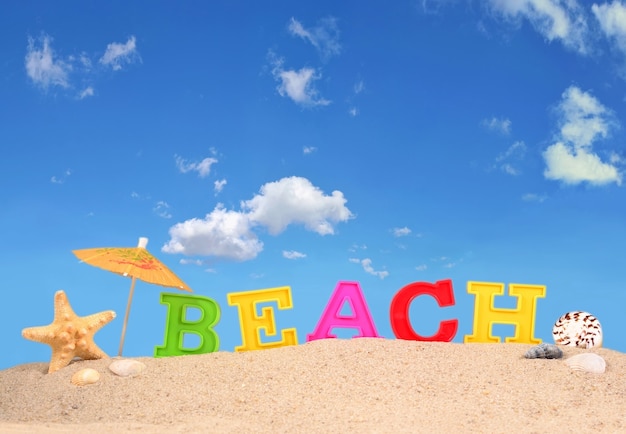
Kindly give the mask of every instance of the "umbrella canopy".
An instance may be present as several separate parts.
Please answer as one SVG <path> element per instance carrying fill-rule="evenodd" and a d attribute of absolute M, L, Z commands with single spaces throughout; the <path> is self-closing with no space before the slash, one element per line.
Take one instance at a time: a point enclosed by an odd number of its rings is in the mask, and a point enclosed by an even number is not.
<path fill-rule="evenodd" d="M 192 290 L 166 266 L 149 252 L 146 248 L 148 239 L 143 237 L 139 239 L 138 247 L 126 248 L 96 248 L 77 250 L 73 250 L 74 255 L 83 262 L 124 276 L 138 279 L 148 283 L 156 284 L 161 286 L 175 288 L 191 292 Z"/>
<path fill-rule="evenodd" d="M 137 246 L 132 248 L 94 248 L 71 251 L 83 262 L 113 272 L 132 279 L 131 285 L 123 327 L 119 351 L 118 355 L 121 357 L 126 329 L 136 279 L 149 283 L 191 292 L 193 291 L 166 266 L 146 250 L 148 239 L 141 237 Z"/>

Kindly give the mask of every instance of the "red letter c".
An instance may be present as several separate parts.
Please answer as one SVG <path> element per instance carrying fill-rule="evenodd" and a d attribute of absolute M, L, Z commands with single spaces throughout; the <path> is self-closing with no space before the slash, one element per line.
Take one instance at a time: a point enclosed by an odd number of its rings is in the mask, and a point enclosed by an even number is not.
<path fill-rule="evenodd" d="M 400 289 L 393 299 L 390 306 L 390 319 L 392 328 L 396 338 L 408 340 L 427 341 L 437 341 L 450 342 L 456 334 L 458 327 L 458 319 L 442 321 L 436 334 L 428 337 L 424 337 L 416 333 L 410 324 L 409 313 L 409 306 L 413 299 L 421 295 L 429 295 L 435 298 L 440 307 L 449 307 L 455 304 L 453 288 L 451 280 L 442 280 L 433 284 L 425 282 L 415 282 L 407 285 Z"/>

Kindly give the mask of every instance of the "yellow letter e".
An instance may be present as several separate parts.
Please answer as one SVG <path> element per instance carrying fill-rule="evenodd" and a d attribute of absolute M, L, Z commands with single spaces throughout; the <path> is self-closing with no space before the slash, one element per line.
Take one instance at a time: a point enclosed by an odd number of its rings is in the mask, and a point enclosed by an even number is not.
<path fill-rule="evenodd" d="M 236 352 L 273 348 L 292 345 L 297 345 L 297 334 L 295 328 L 281 330 L 281 341 L 262 343 L 261 338 L 261 328 L 267 336 L 277 336 L 273 306 L 266 306 L 261 309 L 261 314 L 257 315 L 257 303 L 275 301 L 280 309 L 289 309 L 293 307 L 291 297 L 291 290 L 289 286 L 226 294 L 229 306 L 237 306 L 239 315 L 242 338 L 242 345 L 234 348 Z"/>

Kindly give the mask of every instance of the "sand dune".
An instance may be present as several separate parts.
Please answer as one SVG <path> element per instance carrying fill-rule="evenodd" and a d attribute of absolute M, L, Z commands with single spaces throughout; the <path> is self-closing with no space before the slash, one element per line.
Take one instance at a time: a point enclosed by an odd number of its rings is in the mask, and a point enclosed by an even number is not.
<path fill-rule="evenodd" d="M 202 355 L 164 358 L 137 358 L 148 366 L 140 376 L 129 378 L 117 377 L 106 368 L 112 360 L 77 361 L 52 374 L 47 374 L 47 363 L 24 364 L 0 372 L 0 432 L 86 432 L 111 433 L 134 432 L 359 432 L 542 432 L 572 430 L 583 432 L 626 432 L 626 354 L 602 348 L 589 350 L 564 347 L 564 358 L 583 352 L 596 352 L 607 361 L 605 374 L 591 374 L 572 371 L 562 360 L 528 360 L 522 356 L 531 345 L 509 344 L 463 344 L 359 338 L 350 340 L 321 340 L 293 347 L 242 353 L 221 352 Z M 97 384 L 79 387 L 70 383 L 71 374 L 85 367 L 95 368 L 103 375 Z"/>

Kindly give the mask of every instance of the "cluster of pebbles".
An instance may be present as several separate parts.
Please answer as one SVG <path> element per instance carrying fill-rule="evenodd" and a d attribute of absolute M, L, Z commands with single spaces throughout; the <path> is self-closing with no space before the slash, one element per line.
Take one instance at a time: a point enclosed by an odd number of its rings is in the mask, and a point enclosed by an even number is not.
<path fill-rule="evenodd" d="M 563 357 L 563 352 L 559 345 L 588 349 L 602 346 L 602 331 L 600 323 L 597 318 L 588 312 L 580 311 L 572 311 L 563 315 L 555 322 L 552 332 L 555 344 L 543 343 L 531 348 L 525 353 L 524 357 L 530 359 L 559 359 Z M 572 370 L 598 374 L 604 373 L 606 369 L 606 362 L 599 354 L 588 352 L 574 355 L 564 360 Z"/>
<path fill-rule="evenodd" d="M 108 369 L 117 376 L 124 377 L 131 377 L 141 374 L 146 369 L 146 365 L 139 361 L 131 359 L 116 359 L 109 364 Z M 84 386 L 97 383 L 100 379 L 101 375 L 97 370 L 90 368 L 85 368 L 77 371 L 71 378 L 71 383 L 77 386 Z"/>

